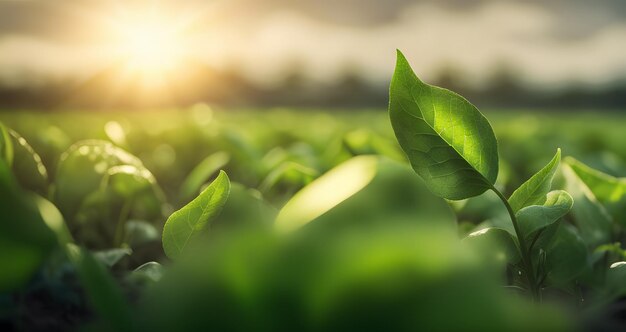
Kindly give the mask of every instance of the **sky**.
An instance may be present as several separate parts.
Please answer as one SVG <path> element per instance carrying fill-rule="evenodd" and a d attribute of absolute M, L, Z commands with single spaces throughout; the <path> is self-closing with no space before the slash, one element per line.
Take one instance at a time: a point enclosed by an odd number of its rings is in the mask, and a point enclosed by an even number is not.
<path fill-rule="evenodd" d="M 190 0 L 165 1 L 60 0 L 0 0 L 0 86 L 37 86 L 53 81 L 85 79 L 128 56 L 145 71 L 148 66 L 173 68 L 191 60 L 219 68 L 234 67 L 259 84 L 275 84 L 296 67 L 309 78 L 321 82 L 334 82 L 347 71 L 355 71 L 371 82 L 383 84 L 389 80 L 393 70 L 396 49 L 402 50 L 418 75 L 426 79 L 434 79 L 443 68 L 451 68 L 461 73 L 465 84 L 482 85 L 500 68 L 513 68 L 518 78 L 529 85 L 550 89 L 571 85 L 602 86 L 626 78 L 626 0 L 525 0 L 428 0 L 419 1 L 397 0 L 225 0 L 208 1 Z M 138 40 L 127 38 L 147 16 L 158 29 L 171 33 L 165 41 L 156 37 L 151 45 L 139 52 L 133 44 Z M 151 57 L 145 50 L 161 55 Z"/>

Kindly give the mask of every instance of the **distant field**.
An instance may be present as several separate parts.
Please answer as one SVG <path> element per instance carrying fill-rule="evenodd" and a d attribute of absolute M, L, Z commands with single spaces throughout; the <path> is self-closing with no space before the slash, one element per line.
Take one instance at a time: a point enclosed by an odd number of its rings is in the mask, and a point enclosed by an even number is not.
<path fill-rule="evenodd" d="M 207 107 L 197 107 L 189 110 L 167 110 L 135 112 L 98 112 L 82 111 L 50 113 L 4 111 L 0 113 L 0 121 L 22 134 L 41 155 L 47 167 L 53 170 L 60 154 L 71 144 L 81 139 L 101 139 L 110 140 L 137 155 L 154 174 L 167 193 L 174 192 L 191 169 L 207 156 L 218 151 L 225 151 L 232 157 L 226 168 L 233 180 L 254 188 L 260 187 L 271 171 L 287 161 L 303 166 L 314 174 L 320 174 L 355 154 L 383 154 L 395 159 L 403 159 L 390 127 L 385 110 L 341 111 L 304 111 L 284 109 L 245 111 L 212 110 Z M 553 154 L 557 147 L 562 147 L 564 155 L 571 155 L 611 174 L 622 176 L 626 174 L 626 116 L 614 113 L 579 113 L 501 112 L 485 111 L 496 132 L 503 161 L 501 180 L 506 187 L 517 185 L 534 170 L 542 166 Z M 286 184 L 267 191 L 269 196 L 282 196 L 281 191 L 293 191 L 302 184 Z"/>

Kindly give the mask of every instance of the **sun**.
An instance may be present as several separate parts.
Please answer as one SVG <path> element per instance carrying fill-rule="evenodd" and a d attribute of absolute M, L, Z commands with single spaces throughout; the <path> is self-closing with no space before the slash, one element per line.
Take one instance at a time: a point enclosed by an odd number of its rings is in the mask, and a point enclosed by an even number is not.
<path fill-rule="evenodd" d="M 161 73 L 173 70 L 183 59 L 184 49 L 183 36 L 166 17 L 153 14 L 150 15 L 129 17 L 123 20 L 117 22 L 115 31 L 116 39 L 114 47 L 118 55 L 124 62 L 130 71 L 148 74 L 154 74 Z"/>

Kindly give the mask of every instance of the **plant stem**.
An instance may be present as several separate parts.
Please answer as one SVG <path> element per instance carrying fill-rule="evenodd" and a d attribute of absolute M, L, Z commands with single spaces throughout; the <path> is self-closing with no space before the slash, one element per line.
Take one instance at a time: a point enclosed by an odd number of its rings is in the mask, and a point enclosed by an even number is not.
<path fill-rule="evenodd" d="M 116 228 L 114 240 L 114 247 L 120 247 L 124 240 L 125 234 L 125 225 L 131 210 L 132 204 L 132 199 L 125 201 L 122 207 Z"/>
<path fill-rule="evenodd" d="M 497 194 L 505 206 L 508 212 L 516 234 L 518 239 L 520 253 L 523 267 L 530 290 L 535 301 L 540 301 L 539 286 L 536 281 L 536 277 L 533 265 L 531 259 L 531 254 L 528 249 L 526 242 L 520 229 L 514 212 L 507 199 L 499 190 L 492 186 L 492 190 Z"/>

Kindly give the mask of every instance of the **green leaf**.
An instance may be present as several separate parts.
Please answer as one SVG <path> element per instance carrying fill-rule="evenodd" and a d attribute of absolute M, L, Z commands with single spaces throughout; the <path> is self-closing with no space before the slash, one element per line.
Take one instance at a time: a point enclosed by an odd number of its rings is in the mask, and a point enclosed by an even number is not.
<path fill-rule="evenodd" d="M 3 159 L 10 168 L 13 163 L 13 157 L 14 157 L 12 140 L 8 129 L 0 122 L 0 159 Z"/>
<path fill-rule="evenodd" d="M 552 243 L 546 250 L 547 253 L 545 266 L 548 273 L 548 279 L 554 283 L 561 284 L 571 280 L 575 278 L 583 272 L 587 266 L 586 264 L 588 252 L 585 244 L 573 227 L 564 224 L 559 227 Z"/>
<path fill-rule="evenodd" d="M 2 214 L 0 218 L 0 272 L 0 293 L 16 289 L 28 282 L 54 248 L 56 241 L 54 234 L 47 226 L 38 208 L 35 195 L 21 190 L 12 174 L 5 160 L 0 158 L 0 210 Z"/>
<path fill-rule="evenodd" d="M 180 198 L 182 202 L 186 202 L 199 193 L 202 186 L 212 175 L 224 167 L 230 160 L 230 155 L 225 152 L 217 152 L 203 159 L 190 173 L 185 179 L 180 190 Z"/>
<path fill-rule="evenodd" d="M 419 80 L 400 51 L 398 50 L 396 68 L 391 82 L 390 93 L 389 114 L 395 135 L 416 173 L 422 177 L 430 190 L 440 197 L 455 200 L 463 199 L 479 195 L 492 187 L 498 175 L 498 155 L 496 138 L 489 123 L 476 107 L 459 95 L 448 90 L 426 84 Z"/>
<path fill-rule="evenodd" d="M 69 223 L 74 222 L 75 215 L 87 197 L 100 189 L 103 178 L 111 167 L 121 165 L 130 165 L 142 169 L 146 169 L 138 158 L 106 141 L 94 140 L 88 140 L 79 142 L 71 146 L 61 157 L 56 172 L 54 197 L 53 201 L 58 207 Z"/>
<path fill-rule="evenodd" d="M 517 189 L 513 193 L 508 200 L 514 212 L 516 213 L 521 209 L 527 206 L 538 204 L 541 200 L 545 200 L 545 195 L 550 191 L 552 180 L 560 162 L 561 156 L 561 150 L 557 148 L 557 152 L 551 161 L 547 165 L 525 182 Z"/>
<path fill-rule="evenodd" d="M 162 278 L 163 272 L 163 266 L 157 262 L 152 261 L 143 264 L 135 269 L 131 274 L 131 278 L 136 280 L 140 280 L 152 282 L 158 282 Z"/>
<path fill-rule="evenodd" d="M 626 178 L 617 178 L 592 168 L 569 156 L 567 162 L 576 174 L 586 185 L 612 216 L 614 220 L 624 226 L 626 226 Z"/>
<path fill-rule="evenodd" d="M 42 162 L 41 158 L 28 143 L 25 139 L 16 132 L 12 130 L 9 130 L 13 144 L 13 150 L 14 156 L 12 168 L 17 179 L 21 186 L 25 189 L 33 191 L 46 197 L 48 193 L 48 176 L 47 171 Z"/>
<path fill-rule="evenodd" d="M 527 240 L 536 232 L 551 225 L 569 212 L 573 204 L 573 199 L 568 193 L 562 190 L 556 190 L 549 193 L 543 197 L 544 202 L 536 202 L 543 205 L 531 205 L 519 210 L 516 215 L 522 233 Z"/>
<path fill-rule="evenodd" d="M 513 264 L 517 263 L 520 259 L 519 252 L 513 236 L 507 231 L 503 229 L 490 227 L 473 232 L 463 240 L 473 248 L 481 252 L 481 257 L 488 257 L 497 262 L 507 262 Z"/>
<path fill-rule="evenodd" d="M 574 221 L 580 232 L 581 237 L 585 240 L 589 247 L 593 248 L 611 241 L 612 223 L 611 216 L 603 205 L 597 199 L 590 189 L 578 176 L 569 164 L 569 160 L 563 164 L 562 170 L 566 181 L 566 189 L 571 195 L 575 203 L 572 208 L 572 213 Z"/>
<path fill-rule="evenodd" d="M 220 171 L 216 179 L 196 198 L 188 204 L 179 210 L 173 213 L 167 220 L 164 227 L 162 240 L 164 250 L 167 256 L 171 258 L 176 258 L 182 253 L 193 237 L 201 233 L 220 213 L 228 198 L 230 190 L 230 183 L 228 177 L 224 171 Z"/>

